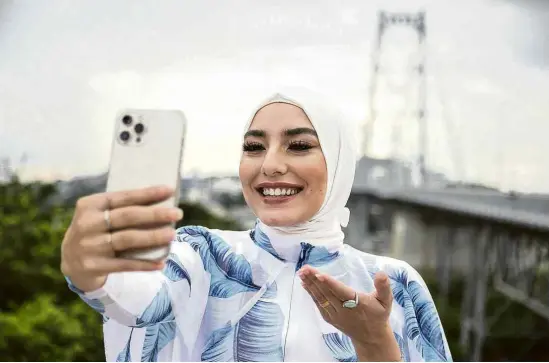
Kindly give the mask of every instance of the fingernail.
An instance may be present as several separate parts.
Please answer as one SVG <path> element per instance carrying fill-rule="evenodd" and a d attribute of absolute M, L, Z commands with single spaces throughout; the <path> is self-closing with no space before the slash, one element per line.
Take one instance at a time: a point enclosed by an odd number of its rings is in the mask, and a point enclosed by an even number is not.
<path fill-rule="evenodd" d="M 319 274 L 315 274 L 315 276 L 319 281 L 323 281 L 323 276 Z"/>
<path fill-rule="evenodd" d="M 175 230 L 171 229 L 170 229 L 163 232 L 163 240 L 173 240 L 175 238 L 176 234 Z"/>
<path fill-rule="evenodd" d="M 171 187 L 164 185 L 159 185 L 155 187 L 154 186 L 152 190 L 157 193 L 162 194 L 168 194 L 173 192 L 173 190 Z"/>
<path fill-rule="evenodd" d="M 180 209 L 176 209 L 172 211 L 171 214 L 172 217 L 179 220 L 180 219 L 183 217 L 183 211 Z"/>

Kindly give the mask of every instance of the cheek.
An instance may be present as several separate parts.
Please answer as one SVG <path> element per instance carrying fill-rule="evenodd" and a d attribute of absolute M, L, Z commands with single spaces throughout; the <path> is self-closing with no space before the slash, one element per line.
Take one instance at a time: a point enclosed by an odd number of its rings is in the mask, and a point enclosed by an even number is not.
<path fill-rule="evenodd" d="M 257 174 L 257 165 L 253 161 L 243 157 L 240 162 L 239 169 L 239 176 L 242 186 L 243 192 L 246 193 Z"/>
<path fill-rule="evenodd" d="M 327 182 L 327 173 L 325 161 L 323 157 L 315 159 L 315 160 L 302 166 L 301 171 L 301 175 L 303 179 L 305 179 L 309 187 L 310 192 L 314 194 L 323 200 L 325 194 Z"/>

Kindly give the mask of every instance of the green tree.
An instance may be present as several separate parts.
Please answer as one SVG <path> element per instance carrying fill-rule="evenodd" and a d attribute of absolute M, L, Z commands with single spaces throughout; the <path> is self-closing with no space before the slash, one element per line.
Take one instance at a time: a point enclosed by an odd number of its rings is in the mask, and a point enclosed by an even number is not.
<path fill-rule="evenodd" d="M 246 204 L 244 197 L 242 193 L 235 194 L 223 193 L 219 193 L 217 197 L 219 202 L 223 207 L 228 208 L 234 207 L 236 206 L 240 207 L 241 206 L 245 206 Z"/>
<path fill-rule="evenodd" d="M 15 176 L 8 182 L 0 185 L 0 289 L 2 297 L 0 301 L 0 356 L 2 360 L 13 361 L 101 361 L 105 360 L 102 336 L 102 317 L 91 309 L 72 292 L 67 287 L 65 280 L 60 271 L 60 246 L 66 229 L 70 222 L 73 210 L 72 206 L 52 205 L 48 202 L 57 191 L 52 184 L 36 183 L 21 183 Z M 212 217 L 202 206 L 181 204 L 185 214 L 184 224 L 203 225 L 213 228 L 228 229 L 239 229 L 235 222 Z"/>

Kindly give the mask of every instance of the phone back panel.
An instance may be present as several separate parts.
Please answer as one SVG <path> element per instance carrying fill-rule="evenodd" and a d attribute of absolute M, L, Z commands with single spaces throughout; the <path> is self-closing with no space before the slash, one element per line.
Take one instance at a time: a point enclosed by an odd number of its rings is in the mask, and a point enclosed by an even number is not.
<path fill-rule="evenodd" d="M 174 196 L 158 204 L 160 206 L 172 207 L 177 205 L 179 198 L 180 169 L 186 128 L 186 120 L 184 115 L 181 111 L 173 110 L 150 110 L 128 109 L 120 113 L 116 118 L 107 184 L 107 192 L 111 192 L 138 189 L 158 185 L 165 185 L 175 189 Z M 156 248 L 129 252 L 123 254 L 124 257 L 144 259 L 157 259 L 166 257 L 170 250 Z"/>

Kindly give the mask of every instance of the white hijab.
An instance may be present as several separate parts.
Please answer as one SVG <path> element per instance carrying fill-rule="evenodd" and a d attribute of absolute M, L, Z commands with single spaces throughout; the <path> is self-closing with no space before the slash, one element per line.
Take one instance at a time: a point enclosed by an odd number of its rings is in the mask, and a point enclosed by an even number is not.
<path fill-rule="evenodd" d="M 268 234 L 276 232 L 276 235 L 289 237 L 310 243 L 314 245 L 327 245 L 339 244 L 343 242 L 344 234 L 340 227 L 347 227 L 350 214 L 349 209 L 345 207 L 351 192 L 354 179 L 356 160 L 356 143 L 350 126 L 343 119 L 341 112 L 322 96 L 306 89 L 294 88 L 285 90 L 270 97 L 258 106 L 245 127 L 245 132 L 248 130 L 257 112 L 264 107 L 273 103 L 287 103 L 299 107 L 305 112 L 317 133 L 327 166 L 327 189 L 324 201 L 318 212 L 308 221 L 298 225 L 282 227 L 271 227 L 262 225 L 262 229 L 266 229 Z"/>

